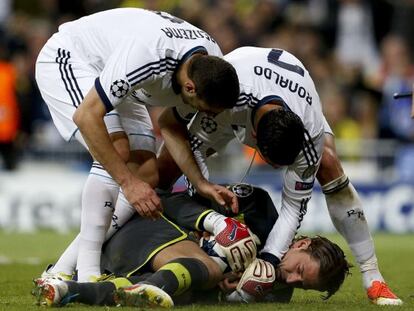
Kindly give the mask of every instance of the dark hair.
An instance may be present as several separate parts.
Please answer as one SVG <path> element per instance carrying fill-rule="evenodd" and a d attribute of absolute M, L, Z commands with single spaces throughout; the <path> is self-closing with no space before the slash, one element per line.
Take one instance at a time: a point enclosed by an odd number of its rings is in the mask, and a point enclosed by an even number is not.
<path fill-rule="evenodd" d="M 193 56 L 190 60 L 188 68 L 188 75 L 195 85 L 198 97 L 205 101 L 209 106 L 219 108 L 229 109 L 235 106 L 239 96 L 239 81 L 236 71 L 232 65 L 223 59 L 215 56 L 212 56 L 199 54 Z"/>
<path fill-rule="evenodd" d="M 325 297 L 324 295 L 322 299 L 326 300 L 338 291 L 340 287 L 343 283 L 346 276 L 350 274 L 349 270 L 352 266 L 346 259 L 343 250 L 338 245 L 323 237 L 319 236 L 311 237 L 311 243 L 308 248 L 304 251 L 309 253 L 311 257 L 317 261 L 320 265 L 319 278 L 319 290 L 328 292 Z M 307 238 L 306 236 L 302 236 L 294 240 L 296 241 Z"/>
<path fill-rule="evenodd" d="M 282 109 L 274 109 L 265 113 L 260 119 L 258 123 L 256 132 L 257 136 L 257 145 L 262 155 L 274 163 L 282 166 L 292 164 L 302 148 L 304 140 L 304 126 L 300 118 L 294 113 L 288 110 Z"/>

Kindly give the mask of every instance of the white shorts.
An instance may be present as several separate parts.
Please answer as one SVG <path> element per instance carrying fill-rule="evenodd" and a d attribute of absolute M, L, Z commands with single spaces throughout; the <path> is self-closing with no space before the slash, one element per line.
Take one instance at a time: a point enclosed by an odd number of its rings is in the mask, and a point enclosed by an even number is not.
<path fill-rule="evenodd" d="M 84 97 L 94 85 L 94 81 L 99 75 L 104 65 L 100 68 L 91 65 L 91 61 L 78 47 L 68 35 L 56 32 L 48 41 L 39 54 L 36 64 L 36 81 L 42 96 L 48 107 L 55 125 L 62 137 L 69 142 L 75 135 L 78 129 L 72 118 L 75 111 L 82 101 Z M 131 150 L 147 150 L 155 153 L 155 137 L 150 117 L 146 107 L 136 102 L 132 96 L 127 96 L 117 108 L 107 114 L 104 119 L 108 132 L 111 133 L 123 131 L 128 135 Z M 86 147 L 85 141 L 76 138 Z"/>

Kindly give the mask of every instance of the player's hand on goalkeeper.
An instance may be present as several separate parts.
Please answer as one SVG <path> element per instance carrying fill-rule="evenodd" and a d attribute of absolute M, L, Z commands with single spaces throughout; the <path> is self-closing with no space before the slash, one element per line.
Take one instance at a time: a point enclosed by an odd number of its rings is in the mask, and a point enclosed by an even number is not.
<path fill-rule="evenodd" d="M 254 302 L 262 300 L 272 289 L 274 285 L 275 281 L 275 270 L 274 266 L 270 263 L 261 259 L 255 259 L 244 272 L 236 288 L 236 291 L 231 294 L 230 301 Z"/>
<path fill-rule="evenodd" d="M 229 207 L 234 212 L 232 213 L 237 213 L 239 207 L 237 198 L 235 194 L 227 188 L 220 185 L 210 183 L 206 180 L 203 180 L 194 185 L 198 194 L 210 199 L 216 201 L 219 205 Z"/>
<path fill-rule="evenodd" d="M 236 272 L 245 270 L 255 259 L 257 254 L 257 245 L 261 243 L 257 236 L 250 231 L 247 226 L 232 218 L 227 217 L 224 219 L 225 225 L 224 229 L 214 233 L 216 241 L 221 247 L 232 270 Z"/>
<path fill-rule="evenodd" d="M 153 188 L 148 184 L 144 182 L 137 179 L 132 179 L 126 184 L 122 185 L 122 190 L 125 196 L 128 201 L 137 211 L 141 216 L 150 218 L 155 219 L 159 218 L 162 211 L 162 207 L 160 199 Z"/>

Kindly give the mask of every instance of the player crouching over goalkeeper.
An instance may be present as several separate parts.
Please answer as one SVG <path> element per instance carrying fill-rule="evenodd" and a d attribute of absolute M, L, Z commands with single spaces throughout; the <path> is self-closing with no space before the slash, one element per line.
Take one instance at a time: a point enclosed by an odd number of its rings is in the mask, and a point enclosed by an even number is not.
<path fill-rule="evenodd" d="M 338 290 L 349 270 L 349 266 L 341 249 L 335 244 L 324 238 L 301 238 L 293 243 L 277 267 L 256 258 L 256 247 L 254 235 L 246 233 L 248 228 L 235 219 L 223 216 L 220 222 L 218 212 L 222 208 L 213 202 L 197 197 L 191 198 L 185 193 L 175 193 L 162 198 L 165 212 L 170 219 L 164 217 L 154 221 L 136 216 L 129 221 L 107 242 L 103 252 L 103 270 L 114 274 L 107 279 L 94 283 L 81 283 L 51 279 L 40 282 L 36 288 L 39 303 L 51 306 L 61 306 L 71 302 L 101 305 L 122 305 L 171 307 L 175 304 L 210 302 L 218 302 L 222 296 L 229 301 L 241 301 L 250 302 L 264 299 L 272 301 L 289 301 L 294 288 L 314 289 L 327 292 L 327 298 Z M 262 246 L 278 216 L 268 193 L 262 189 L 249 186 L 249 195 L 239 200 L 239 210 L 243 215 L 244 221 L 257 236 Z M 201 248 L 192 236 L 187 233 L 189 229 L 207 230 L 215 235 L 215 242 L 202 239 Z M 231 273 L 225 273 L 231 267 L 235 270 L 244 270 L 246 262 L 252 262 L 245 271 L 240 280 Z M 234 260 L 232 264 L 228 263 L 224 255 L 226 251 L 231 254 L 239 254 L 241 258 Z M 236 236 L 235 243 L 228 243 L 226 247 L 218 247 L 218 240 L 230 240 Z M 175 218 L 180 219 L 180 227 L 170 220 Z M 235 193 L 238 189 L 239 185 L 230 187 Z M 218 286 L 218 282 L 227 295 L 223 295 Z"/>

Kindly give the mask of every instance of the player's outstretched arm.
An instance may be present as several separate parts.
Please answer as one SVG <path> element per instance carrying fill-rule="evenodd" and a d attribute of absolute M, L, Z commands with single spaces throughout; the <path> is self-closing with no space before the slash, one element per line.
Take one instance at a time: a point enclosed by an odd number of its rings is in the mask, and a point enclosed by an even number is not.
<path fill-rule="evenodd" d="M 196 161 L 192 152 L 188 138 L 188 132 L 186 126 L 179 122 L 176 118 L 172 109 L 172 108 L 164 110 L 164 111 L 159 118 L 159 124 L 165 145 L 174 160 L 183 173 L 184 173 L 196 189 L 199 194 L 203 196 L 214 200 L 219 204 L 223 206 L 226 205 L 230 206 L 234 212 L 237 212 L 238 208 L 237 198 L 233 193 L 224 187 L 217 185 L 211 183 L 205 179 Z"/>
<path fill-rule="evenodd" d="M 73 120 L 78 127 L 83 137 L 89 148 L 90 153 L 107 171 L 112 177 L 121 187 L 125 196 L 131 204 L 141 215 L 149 217 L 158 217 L 161 210 L 160 200 L 153 189 L 146 183 L 136 178 L 127 167 L 126 163 L 113 146 L 111 141 L 103 119 L 106 112 L 105 107 L 100 98 L 95 88 L 92 88 L 87 95 L 73 116 Z"/>

